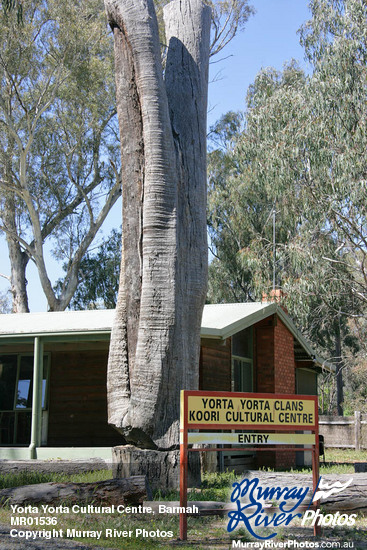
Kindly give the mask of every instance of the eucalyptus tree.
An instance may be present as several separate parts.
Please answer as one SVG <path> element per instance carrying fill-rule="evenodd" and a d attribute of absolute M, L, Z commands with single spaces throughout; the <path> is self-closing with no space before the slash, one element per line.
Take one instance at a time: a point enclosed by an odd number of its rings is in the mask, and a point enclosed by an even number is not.
<path fill-rule="evenodd" d="M 326 213 L 328 228 L 336 243 L 336 254 L 323 256 L 330 266 L 334 279 L 342 273 L 343 293 L 351 294 L 353 300 L 347 302 L 347 308 L 337 303 L 333 304 L 334 311 L 338 310 L 339 317 L 367 318 L 367 210 L 366 193 L 367 189 L 366 168 L 367 157 L 366 124 L 367 102 L 366 98 L 367 86 L 367 4 L 360 0 L 324 1 L 311 3 L 313 18 L 301 29 L 301 39 L 308 59 L 314 68 L 309 90 L 313 127 L 310 123 L 307 128 L 307 138 L 313 147 L 309 150 L 306 183 L 310 203 Z M 343 413 L 342 376 L 343 363 L 342 354 L 342 340 L 340 332 L 335 331 L 335 350 L 337 370 L 338 414 Z"/>
<path fill-rule="evenodd" d="M 295 65 L 286 67 L 282 74 L 270 69 L 262 71 L 249 89 L 245 119 L 245 129 L 227 153 L 234 167 L 226 179 L 227 185 L 222 198 L 233 189 L 232 206 L 241 204 L 249 212 L 240 195 L 248 181 L 249 192 L 256 190 L 256 194 L 261 200 L 261 190 L 265 191 L 268 212 L 275 200 L 277 211 L 285 201 L 287 211 L 277 215 L 279 230 L 287 227 L 287 214 L 293 215 L 294 234 L 305 235 L 308 243 L 318 243 L 327 236 L 335 251 L 326 251 L 319 257 L 336 277 L 342 272 L 345 290 L 354 297 L 354 311 L 360 307 L 363 313 L 367 296 L 366 259 L 366 135 L 365 131 L 366 111 L 366 65 L 367 53 L 366 34 L 367 4 L 359 0 L 315 0 L 310 3 L 312 17 L 300 30 L 301 40 L 312 69 L 310 76 L 305 76 Z M 272 260 L 271 229 L 267 239 L 269 273 Z M 210 224 L 215 223 L 215 209 L 210 208 Z M 303 241 L 294 249 L 308 253 Z M 278 251 L 281 255 L 281 239 L 277 234 Z M 218 189 L 216 185 L 211 196 L 214 201 Z M 214 239 L 219 235 L 214 227 Z M 311 250 L 316 254 L 317 246 Z"/>
<path fill-rule="evenodd" d="M 77 287 L 80 262 L 113 205 L 121 194 L 119 167 L 117 119 L 114 100 L 113 57 L 102 4 L 98 0 L 71 3 L 53 0 L 45 2 L 35 0 L 22 4 L 22 18 L 20 23 L 15 9 L 1 14 L 0 40 L 1 44 L 0 62 L 1 76 L 0 124 L 0 229 L 5 233 L 11 265 L 11 288 L 13 296 L 13 311 L 28 311 L 28 304 L 26 271 L 29 261 L 34 261 L 50 310 L 63 310 L 69 303 Z M 45 247 L 68 268 L 58 294 L 54 291 L 48 272 Z"/>
<path fill-rule="evenodd" d="M 114 309 L 116 305 L 118 292 L 120 271 L 121 243 L 121 232 L 114 229 L 102 242 L 95 250 L 90 249 L 80 263 L 79 270 L 79 284 L 68 307 L 74 310 L 97 309 Z M 62 280 L 56 282 L 56 288 L 62 284 Z"/>
<path fill-rule="evenodd" d="M 254 9 L 248 2 L 248 0 L 203 0 L 204 3 L 211 8 L 211 25 L 210 48 L 210 56 L 214 56 L 220 52 L 236 35 L 236 34 L 244 29 L 249 17 L 255 13 Z M 165 33 L 165 25 L 163 16 L 164 8 L 172 0 L 154 0 L 155 9 L 158 22 L 161 45 L 164 51 L 167 45 Z"/>
<path fill-rule="evenodd" d="M 276 268 L 276 284 L 288 292 L 287 306 L 307 333 L 324 348 L 337 366 L 339 385 L 339 412 L 341 412 L 342 392 L 343 344 L 349 337 L 350 318 L 366 317 L 367 280 L 366 275 L 367 245 L 366 236 L 366 108 L 366 38 L 367 4 L 358 0 L 315 0 L 310 3 L 312 18 L 301 28 L 301 40 L 313 72 L 307 77 L 293 63 L 280 73 L 270 69 L 261 72 L 248 92 L 245 129 L 226 153 L 232 166 L 222 183 L 211 188 L 209 217 L 219 260 L 214 263 L 213 289 L 218 286 L 218 274 L 233 273 L 246 278 L 248 296 L 257 298 L 272 285 L 272 268 Z M 232 256 L 236 261 L 215 271 L 218 261 Z M 221 283 L 228 288 L 237 287 L 237 292 L 244 292 L 233 278 Z M 271 223 L 271 209 L 275 207 L 275 248 Z"/>
<path fill-rule="evenodd" d="M 367 204 L 366 200 L 367 182 L 366 174 L 367 156 L 367 139 L 365 130 L 367 113 L 367 4 L 360 0 L 325 0 L 311 3 L 312 19 L 301 28 L 301 40 L 308 59 L 314 68 L 308 91 L 309 108 L 311 117 L 305 129 L 305 137 L 309 146 L 307 154 L 307 170 L 305 180 L 310 204 L 316 205 L 325 212 L 332 232 L 338 246 L 338 256 L 327 258 L 335 271 L 342 266 L 348 275 L 343 282 L 353 295 L 355 302 L 365 315 L 367 308 Z"/>
<path fill-rule="evenodd" d="M 209 300 L 230 300 L 231 296 L 235 301 L 260 300 L 263 292 L 269 293 L 274 283 L 278 287 L 283 281 L 284 274 L 289 268 L 290 260 L 286 245 L 298 232 L 303 221 L 302 214 L 294 202 L 295 195 L 300 196 L 299 181 L 299 166 L 294 166 L 285 172 L 282 178 L 278 177 L 280 165 L 292 157 L 293 136 L 286 133 L 298 123 L 297 114 L 302 107 L 306 75 L 292 62 L 282 73 L 269 69 L 260 72 L 247 94 L 247 109 L 245 115 L 229 114 L 222 118 L 211 133 L 213 146 L 209 156 L 209 184 L 208 221 L 214 259 L 210 267 Z"/>
<path fill-rule="evenodd" d="M 7 291 L 4 291 L 0 292 L 0 313 L 4 314 L 6 313 L 10 313 L 11 309 L 11 302 L 9 294 Z"/>
<path fill-rule="evenodd" d="M 160 33 L 153 0 L 105 0 L 108 19 L 114 34 L 117 100 L 121 139 L 123 195 L 122 259 L 119 290 L 115 321 L 111 337 L 108 371 L 109 422 L 118 428 L 128 441 L 144 447 L 170 448 L 177 445 L 179 433 L 179 401 L 180 389 L 198 388 L 198 371 L 201 317 L 206 294 L 207 272 L 206 199 L 206 122 L 209 51 L 219 51 L 248 17 L 247 2 L 215 2 L 218 7 L 229 12 L 220 32 L 218 20 L 214 19 L 214 37 L 210 45 L 211 10 L 207 3 L 196 0 L 158 2 L 165 24 Z M 160 41 L 163 35 L 166 48 L 162 65 Z M 224 12 L 219 11 L 219 20 Z"/>
<path fill-rule="evenodd" d="M 12 12 L 16 11 L 18 23 L 22 23 L 22 17 L 23 5 L 22 0 L 2 0 L 1 3 L 1 7 L 5 15 L 7 15 Z"/>
<path fill-rule="evenodd" d="M 123 197 L 122 264 L 116 315 L 111 337 L 108 371 L 109 422 L 121 430 L 126 439 L 141 446 L 168 448 L 178 443 L 179 389 L 197 387 L 201 315 L 206 293 L 207 259 L 206 224 L 206 122 L 209 46 L 211 11 L 199 0 L 172 1 L 164 8 L 165 34 L 168 47 L 164 77 L 161 60 L 158 26 L 153 1 L 105 0 L 108 19 L 114 34 L 115 46 L 117 103 L 121 137 Z"/>
<path fill-rule="evenodd" d="M 342 368 L 342 344 L 349 340 L 348 319 L 341 311 L 353 315 L 359 310 L 347 281 L 351 278 L 345 263 L 339 261 L 342 256 L 337 236 L 330 221 L 327 209 L 321 209 L 309 191 L 308 179 L 313 141 L 305 134 L 312 112 L 309 80 L 293 62 L 280 73 L 272 69 L 262 71 L 248 91 L 245 128 L 234 140 L 226 141 L 226 148 L 210 154 L 209 223 L 215 256 L 209 271 L 209 300 L 260 300 L 263 293 L 268 294 L 273 285 L 282 288 L 285 295 L 284 302 L 299 326 L 330 362 L 334 362 L 340 372 Z M 342 378 L 339 374 L 338 402 L 343 402 Z"/>

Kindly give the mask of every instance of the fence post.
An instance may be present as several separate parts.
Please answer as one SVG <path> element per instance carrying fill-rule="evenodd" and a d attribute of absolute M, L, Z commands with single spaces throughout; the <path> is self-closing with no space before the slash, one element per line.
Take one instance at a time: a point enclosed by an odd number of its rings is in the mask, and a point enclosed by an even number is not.
<path fill-rule="evenodd" d="M 361 412 L 359 411 L 355 411 L 354 416 L 355 414 L 355 450 L 358 451 L 361 449 Z"/>

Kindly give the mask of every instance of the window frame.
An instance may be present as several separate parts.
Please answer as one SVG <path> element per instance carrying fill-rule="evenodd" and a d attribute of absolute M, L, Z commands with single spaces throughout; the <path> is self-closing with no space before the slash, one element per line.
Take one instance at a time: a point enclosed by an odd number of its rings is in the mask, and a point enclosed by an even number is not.
<path fill-rule="evenodd" d="M 235 355 L 232 355 L 232 361 L 231 384 L 231 392 L 252 393 L 253 391 L 254 385 L 253 358 L 247 358 Z M 235 389 L 235 372 L 234 374 L 235 366 L 234 361 L 237 361 L 241 363 L 241 367 L 244 363 L 245 364 L 250 366 L 251 380 L 251 389 L 245 391 L 242 387 L 239 389 Z M 241 379 L 241 386 L 243 385 Z"/>
<path fill-rule="evenodd" d="M 250 326 L 245 329 L 236 333 L 232 336 L 231 351 L 231 391 L 244 392 L 243 388 L 239 389 L 235 389 L 235 373 L 234 375 L 235 367 L 235 361 L 238 361 L 243 364 L 250 365 L 251 377 L 251 389 L 245 391 L 253 393 L 254 389 L 254 333 L 253 326 Z M 242 333 L 247 332 L 248 330 L 248 343 L 247 347 L 252 356 L 248 357 L 232 353 L 235 347 L 234 339 Z"/>
<path fill-rule="evenodd" d="M 27 443 L 16 443 L 18 435 L 18 415 L 21 414 L 32 413 L 32 407 L 17 407 L 19 377 L 21 369 L 21 362 L 23 357 L 32 357 L 34 362 L 34 353 L 30 352 L 8 352 L 4 353 L 0 353 L 0 361 L 2 356 L 16 356 L 17 360 L 16 365 L 17 373 L 16 371 L 13 401 L 13 409 L 4 409 L 0 407 L 0 418 L 3 413 L 14 413 L 14 422 L 12 438 L 12 442 L 8 443 L 2 443 L 0 440 L 0 448 L 8 446 L 20 447 L 29 445 L 30 441 Z M 49 398 L 50 376 L 51 354 L 50 352 L 43 352 L 43 376 L 46 369 L 46 377 L 41 379 L 46 380 L 44 394 L 42 390 L 42 418 L 49 409 Z M 32 368 L 32 394 L 31 399 L 33 399 L 33 382 L 34 368 Z"/>

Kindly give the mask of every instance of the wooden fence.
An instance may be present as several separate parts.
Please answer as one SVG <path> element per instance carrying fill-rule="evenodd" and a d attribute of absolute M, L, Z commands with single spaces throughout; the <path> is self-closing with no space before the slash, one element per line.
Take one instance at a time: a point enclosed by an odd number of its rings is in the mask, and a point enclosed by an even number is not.
<path fill-rule="evenodd" d="M 356 450 L 360 450 L 367 449 L 367 414 L 356 411 L 354 416 L 319 416 L 319 433 L 324 436 L 326 447 L 341 448 L 352 448 Z"/>

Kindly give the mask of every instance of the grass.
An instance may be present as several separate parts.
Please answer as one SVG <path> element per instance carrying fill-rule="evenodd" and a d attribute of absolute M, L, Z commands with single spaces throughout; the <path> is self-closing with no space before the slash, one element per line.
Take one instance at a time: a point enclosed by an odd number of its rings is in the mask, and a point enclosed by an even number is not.
<path fill-rule="evenodd" d="M 232 472 L 227 471 L 222 473 L 206 473 L 203 477 L 200 489 L 188 489 L 188 501 L 208 501 L 227 502 L 230 489 L 237 476 Z M 178 490 L 171 490 L 164 493 L 157 491 L 154 495 L 154 500 L 175 501 L 179 500 L 180 495 Z"/>
<path fill-rule="evenodd" d="M 105 470 L 100 470 L 85 472 L 78 474 L 70 474 L 32 471 L 22 471 L 18 473 L 9 473 L 0 476 L 0 489 L 11 487 L 17 487 L 25 485 L 52 482 L 58 483 L 77 482 L 85 482 L 83 483 L 100 481 L 112 478 L 112 470 L 107 469 Z"/>
<path fill-rule="evenodd" d="M 362 451 L 356 451 L 353 449 L 337 449 L 327 448 L 325 452 L 325 457 L 328 462 L 337 463 L 346 463 L 363 462 L 367 462 L 367 455 L 366 450 Z"/>
<path fill-rule="evenodd" d="M 354 465 L 355 462 L 367 462 L 367 456 L 366 451 L 356 451 L 353 449 L 341 449 L 325 448 L 325 464 L 320 456 L 320 475 L 331 474 L 355 474 Z"/>
<path fill-rule="evenodd" d="M 83 531 L 101 531 L 105 533 L 107 529 L 132 532 L 132 537 L 104 537 L 99 540 L 74 537 L 74 539 L 97 546 L 130 550 L 144 548 L 151 549 L 167 548 L 171 541 L 175 541 L 182 550 L 192 548 L 192 544 L 188 545 L 177 541 L 179 534 L 179 515 L 138 514 L 132 515 L 115 513 L 111 514 L 87 514 L 59 513 L 51 515 L 57 516 L 57 524 L 56 529 L 62 529 L 65 536 L 67 529 L 74 529 Z M 0 477 L 0 488 L 12 487 L 49 482 L 92 482 L 112 478 L 112 470 L 96 471 L 70 475 L 59 473 L 44 473 L 27 471 L 7 474 Z M 210 517 L 189 517 L 188 521 L 189 525 L 190 541 L 195 540 L 195 549 L 207 548 L 207 544 L 217 538 L 223 540 L 223 535 L 229 540 L 223 525 L 216 525 L 216 518 Z M 222 474 L 208 474 L 205 478 L 199 494 L 192 490 L 189 494 L 189 500 L 227 500 L 228 491 L 235 478 L 232 472 Z M 135 536 L 138 529 L 142 529 L 149 533 L 166 532 L 172 531 L 173 537 L 163 538 Z M 5 505 L 0 508 L 0 523 L 10 524 L 12 513 L 10 506 Z M 158 491 L 154 496 L 155 500 L 179 500 L 179 491 L 170 491 L 164 495 Z M 39 513 L 31 516 L 36 517 L 44 515 L 39 505 Z M 66 501 L 63 505 L 71 508 L 71 504 Z M 30 527 L 35 531 L 45 527 Z"/>
<path fill-rule="evenodd" d="M 335 449 L 327 448 L 325 451 L 325 462 L 321 456 L 320 459 L 320 475 L 333 474 L 355 474 L 354 463 L 359 462 L 367 462 L 367 456 L 366 451 L 356 451 L 353 449 Z M 311 471 L 311 467 L 300 467 L 290 470 L 296 473 L 308 473 Z M 263 470 L 270 471 L 274 471 L 274 468 L 263 468 Z"/>
<path fill-rule="evenodd" d="M 188 517 L 189 538 L 190 544 L 177 541 L 179 534 L 179 515 L 137 514 L 75 514 L 71 512 L 67 514 L 57 513 L 57 529 L 74 529 L 83 531 L 103 531 L 110 529 L 120 531 L 131 531 L 131 537 L 104 537 L 99 540 L 84 538 L 74 538 L 92 545 L 126 550 L 146 548 L 151 549 L 162 549 L 178 545 L 180 549 L 229 548 L 232 538 L 243 541 L 250 540 L 247 532 L 244 528 L 237 529 L 230 535 L 226 530 L 227 520 L 211 516 L 194 518 Z M 109 470 L 91 472 L 69 475 L 57 473 L 24 472 L 7 474 L 0 477 L 0 488 L 11 487 L 28 484 L 50 482 L 91 482 L 111 478 L 113 473 Z M 189 500 L 203 500 L 226 501 L 235 478 L 232 472 L 205 474 L 201 488 L 191 490 L 188 495 Z M 354 471 L 352 462 L 365 460 L 365 454 L 349 450 L 336 450 L 326 449 L 326 465 L 321 464 L 320 473 L 348 473 Z M 356 541 L 364 539 L 367 527 L 366 517 L 360 516 L 353 528 L 328 530 L 327 536 Z M 159 490 L 154 496 L 154 500 L 179 500 L 179 491 L 171 491 L 163 495 Z M 171 531 L 173 536 L 157 538 L 150 535 L 148 537 L 136 536 L 136 529 L 145 529 L 148 533 L 167 532 Z M 9 506 L 3 505 L 0 509 L 0 523 L 10 524 L 12 512 Z M 284 538 L 295 538 L 299 534 L 294 534 L 287 527 L 284 531 Z M 307 529 L 305 537 L 312 536 L 312 529 Z M 310 469 L 303 469 L 304 472 L 310 473 Z M 36 530 L 44 527 L 30 527 Z M 279 538 L 283 536 L 280 529 Z M 358 549 L 358 543 L 353 548 Z M 41 511 L 38 515 L 43 515 Z"/>

